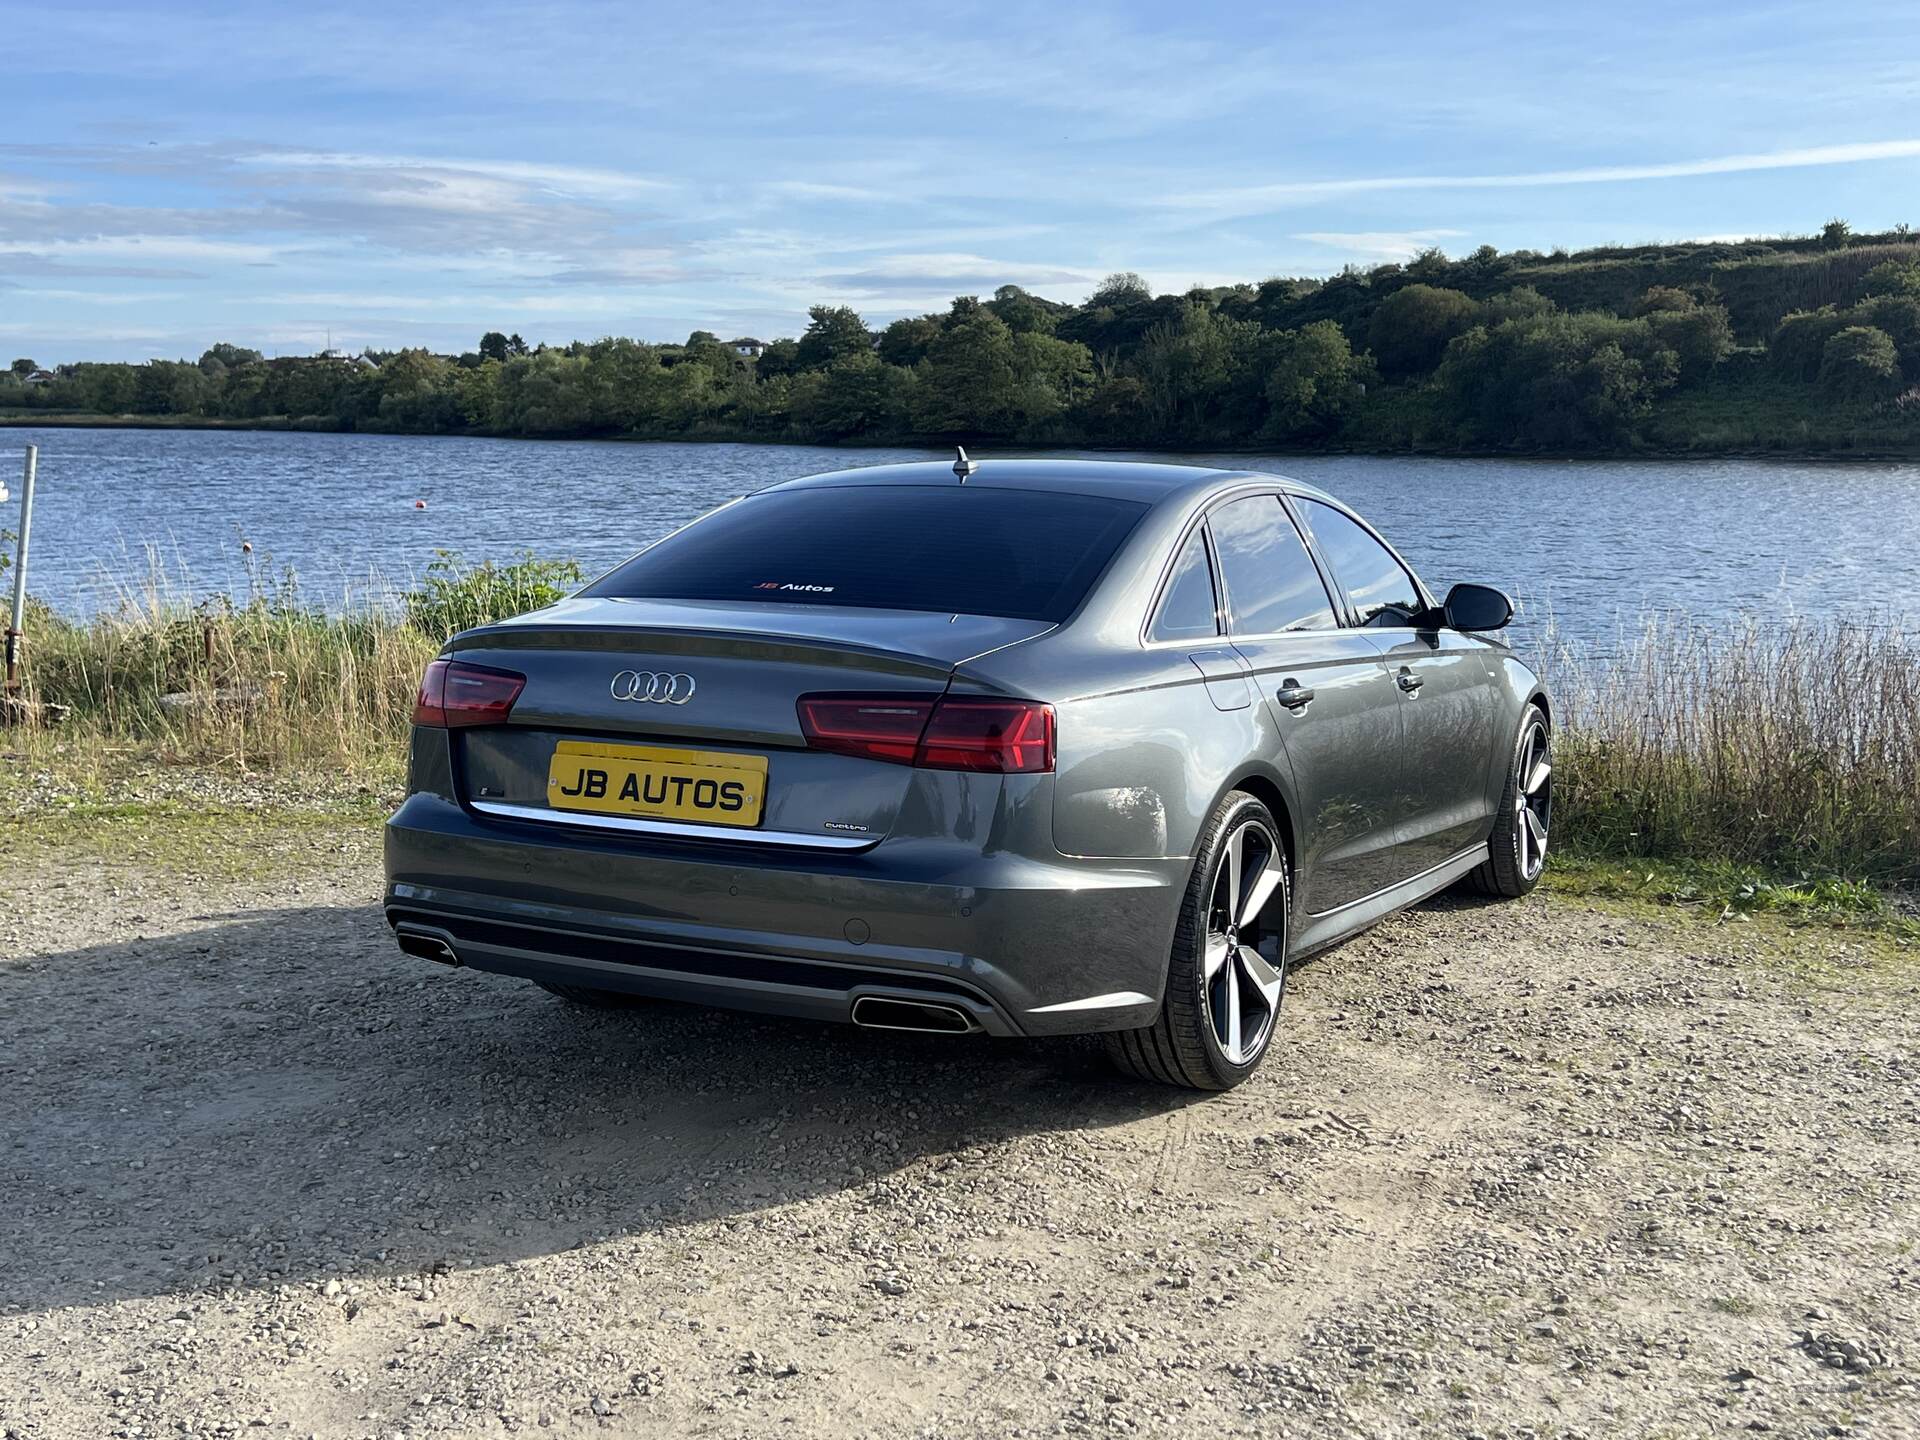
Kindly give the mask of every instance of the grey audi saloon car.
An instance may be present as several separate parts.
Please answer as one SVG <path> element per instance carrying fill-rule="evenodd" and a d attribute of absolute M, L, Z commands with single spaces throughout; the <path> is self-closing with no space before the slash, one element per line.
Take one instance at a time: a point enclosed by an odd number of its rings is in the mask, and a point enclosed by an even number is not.
<path fill-rule="evenodd" d="M 1550 697 L 1501 636 L 1513 609 L 1499 590 L 1459 584 L 1440 602 L 1370 525 L 1331 495 L 1276 475 L 1116 462 L 970 461 L 861 467 L 782 483 L 709 513 L 547 609 L 456 635 L 426 671 L 412 730 L 409 795 L 386 827 L 386 914 L 404 951 L 441 962 L 527 978 L 586 1005 L 664 998 L 905 1030 L 1030 1036 L 1099 1031 L 1123 1071 L 1180 1086 L 1225 1089 L 1249 1076 L 1271 1044 L 1291 962 L 1458 881 L 1504 897 L 1531 890 L 1546 859 L 1552 800 Z"/>

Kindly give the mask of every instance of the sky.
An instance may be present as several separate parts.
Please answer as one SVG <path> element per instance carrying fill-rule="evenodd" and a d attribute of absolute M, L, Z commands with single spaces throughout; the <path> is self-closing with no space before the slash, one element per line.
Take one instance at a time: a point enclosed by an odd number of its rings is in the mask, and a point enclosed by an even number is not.
<path fill-rule="evenodd" d="M 413 345 L 459 352 L 491 328 L 554 344 L 615 334 L 653 340 L 797 334 L 812 303 L 850 304 L 875 324 L 1009 284 L 1076 301 L 1113 270 L 1138 270 L 1158 291 L 1336 271 L 1416 254 L 1807 233 L 1838 215 L 1863 232 L 1920 220 L 1920 6 L 1905 0 L 1810 4 L 1588 3 L 1044 5 L 546 3 L 235 5 L 174 1 L 123 8 L 71 3 L 8 6 L 0 158 L 0 350 L 41 362 L 193 356 L 221 339 L 279 355 Z"/>

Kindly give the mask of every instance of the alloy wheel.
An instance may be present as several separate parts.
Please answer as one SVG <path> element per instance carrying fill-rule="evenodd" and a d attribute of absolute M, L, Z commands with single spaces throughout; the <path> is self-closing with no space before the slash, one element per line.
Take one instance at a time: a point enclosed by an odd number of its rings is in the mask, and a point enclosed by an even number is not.
<path fill-rule="evenodd" d="M 1285 916 L 1270 922 L 1264 912 L 1282 884 L 1284 856 L 1272 831 L 1258 819 L 1247 819 L 1238 824 L 1227 837 L 1210 896 L 1204 954 L 1203 989 L 1214 1036 L 1225 1058 L 1234 1065 L 1249 1065 L 1264 1049 L 1280 1007 L 1285 983 Z"/>
<path fill-rule="evenodd" d="M 1550 740 L 1545 724 L 1537 718 L 1529 727 L 1520 747 L 1516 800 L 1515 835 L 1516 859 L 1522 878 L 1530 883 L 1538 876 L 1545 863 L 1552 806 L 1552 772 Z"/>

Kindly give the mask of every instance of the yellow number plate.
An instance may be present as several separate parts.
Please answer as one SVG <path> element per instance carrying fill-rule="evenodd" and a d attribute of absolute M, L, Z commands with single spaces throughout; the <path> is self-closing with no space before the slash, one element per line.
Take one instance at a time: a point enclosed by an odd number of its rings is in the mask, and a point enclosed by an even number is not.
<path fill-rule="evenodd" d="M 548 797 L 553 808 L 633 817 L 750 827 L 759 824 L 764 804 L 768 766 L 766 757 L 702 751 L 571 741 L 557 743 L 550 765 Z"/>

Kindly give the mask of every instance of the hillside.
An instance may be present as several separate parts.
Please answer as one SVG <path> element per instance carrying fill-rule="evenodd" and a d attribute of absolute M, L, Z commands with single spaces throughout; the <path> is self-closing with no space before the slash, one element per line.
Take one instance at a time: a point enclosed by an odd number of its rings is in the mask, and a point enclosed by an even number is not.
<path fill-rule="evenodd" d="M 495 331 L 459 357 L 409 350 L 360 357 L 262 358 L 256 351 L 216 344 L 197 361 L 66 365 L 50 375 L 23 357 L 0 383 L 0 414 L 17 421 L 134 419 L 433 433 L 888 442 L 991 438 L 1024 444 L 1599 453 L 1663 452 L 1920 453 L 1920 242 L 1907 230 L 1856 236 L 1837 220 L 1813 236 L 1551 252 L 1479 250 L 1457 259 L 1432 250 L 1404 264 L 1155 296 L 1135 274 L 1115 274 L 1077 306 L 1005 285 L 989 298 L 957 297 L 946 312 L 898 319 L 876 331 L 849 307 L 815 306 L 804 334 L 762 347 L 700 331 L 668 346 L 615 338 L 538 348 Z"/>

